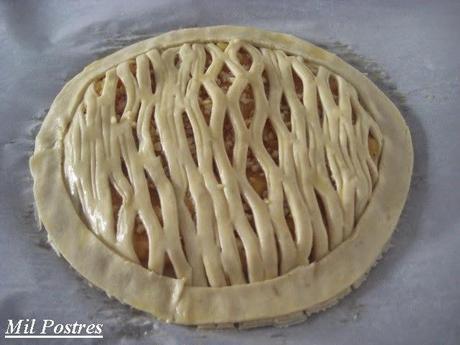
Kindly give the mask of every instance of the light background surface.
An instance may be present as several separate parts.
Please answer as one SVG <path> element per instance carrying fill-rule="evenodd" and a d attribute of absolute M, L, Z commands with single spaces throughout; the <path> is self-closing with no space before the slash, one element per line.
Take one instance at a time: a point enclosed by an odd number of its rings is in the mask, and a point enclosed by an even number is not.
<path fill-rule="evenodd" d="M 460 1 L 199 1 L 132 1 L 0 1 L 0 329 L 4 332 L 8 318 L 50 318 L 62 322 L 103 323 L 105 340 L 101 341 L 16 341 L 0 339 L 4 344 L 89 343 L 124 344 L 342 344 L 386 344 L 451 345 L 460 344 L 460 186 Z M 415 163 L 413 181 L 408 201 L 390 249 L 362 286 L 333 308 L 312 317 L 304 323 L 284 329 L 266 328 L 244 331 L 206 331 L 164 324 L 108 298 L 101 291 L 89 287 L 64 260 L 57 257 L 46 241 L 46 234 L 35 226 L 28 160 L 40 122 L 57 93 L 68 80 L 90 62 L 138 40 L 177 28 L 218 24 L 248 25 L 293 34 L 329 49 L 368 74 L 400 108 L 411 130 L 415 149 Z"/>

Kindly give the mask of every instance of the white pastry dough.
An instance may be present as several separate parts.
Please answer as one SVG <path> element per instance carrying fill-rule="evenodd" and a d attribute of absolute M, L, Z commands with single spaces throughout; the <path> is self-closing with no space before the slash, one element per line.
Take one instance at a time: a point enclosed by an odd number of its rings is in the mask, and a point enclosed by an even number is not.
<path fill-rule="evenodd" d="M 309 312 L 332 302 L 367 272 L 391 236 L 406 198 L 412 169 L 412 149 L 409 132 L 396 108 L 368 79 L 334 55 L 291 36 L 248 28 L 223 26 L 174 31 L 131 46 L 92 64 L 68 83 L 55 100 L 36 140 L 36 147 L 31 162 L 35 197 L 40 218 L 59 251 L 86 278 L 120 300 L 169 321 L 185 324 L 217 324 L 269 320 L 304 311 Z M 139 244 L 140 233 L 146 242 Z"/>

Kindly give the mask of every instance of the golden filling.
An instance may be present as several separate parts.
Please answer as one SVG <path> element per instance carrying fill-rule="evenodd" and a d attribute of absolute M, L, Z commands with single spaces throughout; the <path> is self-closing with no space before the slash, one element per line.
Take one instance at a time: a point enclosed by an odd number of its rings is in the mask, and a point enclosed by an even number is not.
<path fill-rule="evenodd" d="M 249 183 L 262 199 L 267 200 L 268 196 L 267 180 L 264 171 L 249 147 L 247 155 L 246 174 Z M 137 215 L 133 235 L 133 247 L 142 266 L 148 267 L 149 253 L 149 241 L 146 230 L 141 219 Z M 255 111 L 255 102 L 253 88 L 248 84 L 243 91 L 240 97 L 239 107 L 245 124 L 249 129 L 253 120 Z M 275 163 L 279 165 L 279 149 L 277 135 L 270 121 L 268 119 L 264 128 L 262 137 L 264 146 Z M 151 115 L 150 133 L 155 155 L 161 158 L 162 164 L 166 174 L 169 178 L 168 165 L 155 124 L 155 107 Z M 233 150 L 235 143 L 235 136 L 231 121 L 227 113 L 223 125 L 223 136 L 225 148 L 228 158 L 232 163 Z M 203 117 L 208 125 L 211 119 L 213 102 L 204 86 L 201 86 L 198 97 L 199 106 Z M 117 116 L 117 121 L 120 121 L 127 103 L 127 97 L 125 87 L 120 79 L 117 85 L 115 103 L 115 112 Z M 215 83 L 226 93 L 231 86 L 235 78 L 228 66 L 224 63 Z M 184 130 L 191 154 L 197 165 L 197 159 L 196 144 L 191 123 L 185 112 L 183 118 Z M 162 224 L 161 202 L 155 186 L 150 178 L 146 175 L 152 206 L 158 218 Z M 291 114 L 290 107 L 284 95 L 282 95 L 279 112 L 288 131 L 292 131 Z M 114 218 L 116 225 L 122 202 L 122 198 L 116 189 L 111 185 Z M 374 161 L 378 161 L 380 151 L 379 142 L 370 134 L 367 142 L 370 155 Z M 285 219 L 291 233 L 291 237 L 295 240 L 294 220 L 285 197 L 283 208 Z M 240 65 L 247 70 L 251 69 L 252 61 L 251 55 L 241 48 L 237 55 Z M 302 102 L 303 96 L 303 82 L 293 70 L 292 75 L 297 98 Z M 244 248 L 241 240 L 235 231 L 237 246 L 245 275 L 247 276 L 247 267 Z M 193 220 L 196 221 L 195 208 L 189 190 L 185 196 L 184 201 Z M 335 101 L 338 102 L 339 94 L 339 88 L 336 78 L 331 76 L 329 80 L 329 86 Z M 254 218 L 249 205 L 243 197 L 242 202 L 245 213 L 249 222 L 255 231 Z M 173 266 L 166 253 L 163 275 L 175 277 Z M 265 70 L 262 75 L 265 95 L 269 97 L 270 89 L 267 75 Z M 104 77 L 94 83 L 96 93 L 100 96 L 104 85 Z M 322 216 L 326 221 L 326 211 L 321 197 L 317 195 L 318 203 Z M 152 92 L 155 92 L 155 74 L 150 64 L 150 75 Z M 318 116 L 322 124 L 323 110 L 318 94 Z M 210 67 L 212 60 L 211 55 L 206 50 L 206 56 L 205 69 Z M 220 49 L 225 50 L 228 44 L 223 41 L 216 44 Z M 130 65 L 131 73 L 136 74 L 136 65 L 133 61 Z M 220 184 L 220 177 L 214 161 L 214 172 Z M 317 73 L 317 67 L 309 66 L 313 72 Z M 177 67 L 181 62 L 178 56 L 175 61 Z M 354 121 L 356 116 L 353 112 Z M 127 177 L 127 172 L 123 171 Z"/>

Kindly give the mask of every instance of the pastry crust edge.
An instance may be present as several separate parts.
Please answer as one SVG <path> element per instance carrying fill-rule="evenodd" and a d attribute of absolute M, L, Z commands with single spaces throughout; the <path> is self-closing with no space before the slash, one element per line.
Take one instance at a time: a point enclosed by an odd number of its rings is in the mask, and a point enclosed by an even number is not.
<path fill-rule="evenodd" d="M 150 313 L 165 321 L 189 325 L 201 325 L 239 323 L 261 325 L 260 321 L 264 320 L 276 324 L 282 317 L 302 312 L 308 314 L 333 304 L 356 284 L 362 280 L 381 254 L 396 226 L 408 194 L 413 164 L 413 150 L 409 131 L 398 109 L 369 79 L 335 55 L 294 36 L 247 27 L 217 26 L 172 31 L 132 45 L 92 63 L 65 85 L 54 101 L 37 136 L 35 150 L 30 160 L 30 166 L 34 182 L 33 190 L 40 220 L 48 232 L 49 239 L 72 266 L 89 281 L 122 302 Z M 282 50 L 295 55 L 303 56 L 341 75 L 355 87 L 363 101 L 370 108 L 383 134 L 384 142 L 379 169 L 380 175 L 371 199 L 350 237 L 318 262 L 296 268 L 287 274 L 273 279 L 255 283 L 217 288 L 187 286 L 184 280 L 170 278 L 158 275 L 116 254 L 96 237 L 81 220 L 73 205 L 64 180 L 62 168 L 63 154 L 63 137 L 84 89 L 93 79 L 111 67 L 154 48 L 164 48 L 190 42 L 224 41 L 239 38 L 259 46 Z"/>

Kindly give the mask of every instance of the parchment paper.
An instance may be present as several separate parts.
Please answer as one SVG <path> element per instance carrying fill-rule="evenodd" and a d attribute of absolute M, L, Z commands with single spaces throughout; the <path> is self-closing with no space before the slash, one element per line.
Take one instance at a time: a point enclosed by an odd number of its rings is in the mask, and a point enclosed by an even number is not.
<path fill-rule="evenodd" d="M 121 344 L 374 344 L 460 344 L 460 267 L 458 263 L 460 243 L 460 153 L 460 2 L 456 1 L 263 1 L 0 1 L 0 328 L 5 332 L 7 319 L 30 318 L 50 318 L 62 322 L 104 323 L 104 340 L 6 340 L 1 333 L 0 344 L 90 343 Z M 400 108 L 410 127 L 415 149 L 415 167 L 410 196 L 390 249 L 362 286 L 333 308 L 312 317 L 305 323 L 281 329 L 271 327 L 246 331 L 208 331 L 165 324 L 108 298 L 103 292 L 90 287 L 62 258 L 58 258 L 47 243 L 45 231 L 39 231 L 35 223 L 28 160 L 33 148 L 33 139 L 50 104 L 65 82 L 92 61 L 138 40 L 177 28 L 218 24 L 247 25 L 294 34 L 333 51 L 371 77 Z"/>

